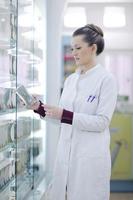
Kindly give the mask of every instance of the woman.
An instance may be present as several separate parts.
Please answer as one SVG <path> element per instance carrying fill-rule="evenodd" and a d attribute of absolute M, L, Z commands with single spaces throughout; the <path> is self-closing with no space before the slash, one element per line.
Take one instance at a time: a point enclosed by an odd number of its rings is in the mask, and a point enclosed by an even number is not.
<path fill-rule="evenodd" d="M 110 140 L 109 125 L 116 105 L 117 93 L 116 83 L 113 75 L 106 71 L 106 69 L 99 64 L 97 64 L 96 57 L 104 50 L 104 43 L 103 32 L 97 25 L 90 24 L 76 30 L 73 34 L 72 41 L 72 54 L 74 57 L 78 68 L 75 73 L 74 73 L 67 78 L 65 82 L 63 92 L 60 101 L 59 107 L 45 105 L 40 102 L 40 106 L 37 104 L 33 106 L 37 113 L 48 118 L 52 118 L 60 120 L 61 124 L 61 131 L 57 151 L 57 155 L 50 197 L 50 200 L 65 200 L 65 194 L 67 200 L 109 200 L 110 188 L 111 161 L 110 154 Z"/>

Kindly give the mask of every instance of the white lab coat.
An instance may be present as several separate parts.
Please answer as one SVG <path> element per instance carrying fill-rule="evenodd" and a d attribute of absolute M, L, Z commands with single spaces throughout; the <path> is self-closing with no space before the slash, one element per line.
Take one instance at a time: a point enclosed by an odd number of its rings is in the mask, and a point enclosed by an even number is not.
<path fill-rule="evenodd" d="M 72 125 L 66 124 L 61 123 L 61 131 L 57 151 L 57 155 L 54 172 L 51 191 L 50 194 L 50 200 L 65 200 L 66 189 L 67 187 L 67 200 L 109 200 L 110 186 L 111 161 L 110 154 L 110 139 L 109 126 L 112 115 L 115 108 L 117 96 L 117 89 L 115 80 L 112 74 L 106 71 L 102 66 L 98 64 L 93 68 L 87 71 L 85 74 L 81 74 L 80 71 L 77 71 L 71 75 L 66 79 L 63 92 L 60 101 L 60 106 L 67 110 L 74 112 L 73 121 Z"/>

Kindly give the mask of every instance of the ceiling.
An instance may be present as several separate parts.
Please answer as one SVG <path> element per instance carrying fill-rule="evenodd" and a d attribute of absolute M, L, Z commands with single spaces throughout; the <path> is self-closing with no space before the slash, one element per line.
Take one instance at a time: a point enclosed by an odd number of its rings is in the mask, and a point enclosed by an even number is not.
<path fill-rule="evenodd" d="M 133 28 L 132 23 L 133 19 L 133 0 L 132 1 L 132 2 L 127 2 L 127 0 L 124 4 L 124 1 L 122 2 L 113 3 L 113 0 L 105 3 L 104 2 L 100 3 L 101 0 L 99 0 L 99 4 L 97 1 L 97 3 L 93 1 L 93 3 L 90 3 L 90 0 L 86 0 L 88 2 L 84 3 L 83 3 L 85 0 L 70 0 L 71 2 L 72 3 L 68 3 L 68 7 L 76 7 L 81 6 L 85 8 L 87 15 L 87 23 L 91 23 L 96 24 L 103 28 L 104 31 L 108 31 L 123 32 L 124 31 L 128 32 L 132 32 L 133 34 Z M 126 26 L 123 28 L 119 28 L 113 29 L 104 27 L 103 25 L 103 21 L 104 7 L 109 6 L 107 5 L 113 6 L 115 4 L 116 6 L 120 6 L 125 7 L 126 21 Z M 71 31 L 73 31 L 72 28 L 68 28 L 64 27 L 64 32 Z M 76 1 L 79 1 L 77 4 Z"/>
<path fill-rule="evenodd" d="M 110 49 L 133 49 L 133 28 L 132 24 L 133 18 L 133 0 L 105 0 L 107 1 L 101 0 L 68 0 L 67 8 L 68 7 L 79 7 L 77 6 L 83 7 L 85 8 L 87 16 L 87 24 L 95 24 L 101 27 L 104 33 L 104 35 L 106 42 L 106 47 Z M 104 8 L 107 6 L 120 6 L 125 7 L 126 21 L 126 25 L 125 27 L 117 28 L 110 28 L 104 27 L 103 22 Z M 63 26 L 63 35 L 71 35 L 75 28 L 68 28 Z"/>
<path fill-rule="evenodd" d="M 73 3 L 126 3 L 133 2 L 133 0 L 68 0 L 68 2 Z"/>

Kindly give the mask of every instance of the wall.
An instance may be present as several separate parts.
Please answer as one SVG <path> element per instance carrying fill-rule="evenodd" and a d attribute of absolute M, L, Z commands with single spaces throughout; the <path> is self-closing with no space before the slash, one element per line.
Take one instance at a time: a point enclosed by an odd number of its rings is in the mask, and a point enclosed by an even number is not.
<path fill-rule="evenodd" d="M 61 39 L 63 12 L 65 8 L 67 1 L 65 0 L 58 0 L 58 2 L 54 0 L 47 0 L 47 92 L 46 90 L 47 96 L 46 95 L 47 101 L 47 103 L 51 105 L 57 105 L 60 97 L 61 81 Z M 51 174 L 52 171 L 56 153 L 56 148 L 59 135 L 59 126 L 56 125 L 58 124 L 54 124 L 49 122 L 47 124 L 47 161 L 46 161 L 48 172 Z"/>

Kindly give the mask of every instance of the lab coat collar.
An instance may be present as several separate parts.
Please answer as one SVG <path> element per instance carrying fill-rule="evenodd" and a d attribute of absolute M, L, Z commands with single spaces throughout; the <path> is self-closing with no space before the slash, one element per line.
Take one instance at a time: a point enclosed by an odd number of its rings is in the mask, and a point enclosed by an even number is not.
<path fill-rule="evenodd" d="M 80 75 L 83 76 L 89 75 L 90 74 L 94 72 L 98 69 L 100 69 L 98 68 L 102 66 L 99 64 L 96 65 L 90 69 L 88 70 L 83 74 L 81 73 L 81 69 L 80 68 L 76 69 L 76 71 L 75 72 Z"/>

